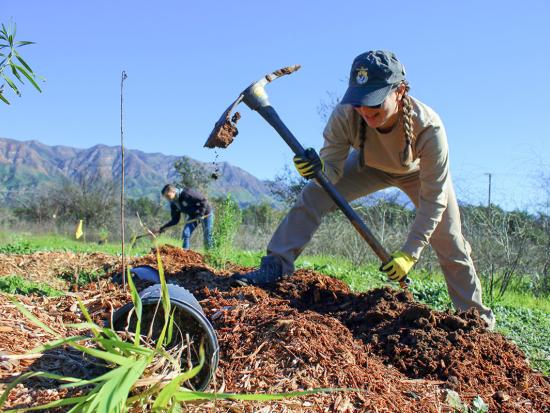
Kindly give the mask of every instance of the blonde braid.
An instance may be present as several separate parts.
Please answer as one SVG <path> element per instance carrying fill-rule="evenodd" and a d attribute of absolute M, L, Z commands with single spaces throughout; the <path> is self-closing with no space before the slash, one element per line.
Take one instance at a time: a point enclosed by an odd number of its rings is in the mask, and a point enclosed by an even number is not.
<path fill-rule="evenodd" d="M 408 95 L 410 87 L 407 81 L 403 81 L 405 89 L 402 99 L 403 105 L 403 123 L 405 135 L 405 146 L 403 151 L 401 154 L 401 163 L 403 167 L 408 167 L 412 164 L 413 160 L 413 150 L 412 148 L 416 138 L 413 131 L 413 111 L 411 98 Z"/>

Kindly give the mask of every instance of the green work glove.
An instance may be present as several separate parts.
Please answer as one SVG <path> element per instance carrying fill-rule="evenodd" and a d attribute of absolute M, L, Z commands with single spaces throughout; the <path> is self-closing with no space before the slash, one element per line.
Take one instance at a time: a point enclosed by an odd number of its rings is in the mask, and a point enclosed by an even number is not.
<path fill-rule="evenodd" d="M 406 277 L 408 273 L 415 263 L 416 259 L 406 253 L 402 251 L 397 251 L 391 255 L 391 260 L 381 266 L 380 270 L 387 273 L 387 276 L 393 281 L 402 281 Z"/>
<path fill-rule="evenodd" d="M 293 159 L 295 166 L 297 170 L 301 176 L 307 179 L 311 179 L 315 177 L 319 172 L 324 171 L 324 162 L 319 156 L 313 148 L 307 148 L 302 155 L 296 155 Z"/>

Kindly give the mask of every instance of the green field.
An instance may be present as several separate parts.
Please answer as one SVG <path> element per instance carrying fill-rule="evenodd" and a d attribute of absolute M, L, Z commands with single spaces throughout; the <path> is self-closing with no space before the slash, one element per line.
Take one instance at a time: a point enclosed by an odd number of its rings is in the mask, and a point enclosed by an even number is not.
<path fill-rule="evenodd" d="M 497 330 L 518 344 L 524 351 L 534 367 L 546 375 L 550 375 L 550 297 L 535 297 L 522 291 L 520 287 L 511 288 L 501 299 L 488 304 L 494 309 L 497 319 Z M 121 248 L 119 244 L 101 244 L 78 241 L 59 235 L 40 235 L 0 233 L 0 253 L 17 254 L 28 254 L 39 251 L 102 252 L 108 254 L 120 254 Z M 364 291 L 387 284 L 385 275 L 379 272 L 377 263 L 368 263 L 358 266 L 345 259 L 328 256 L 304 256 L 297 261 L 297 268 L 308 268 L 340 279 L 348 284 L 352 290 L 359 292 Z M 413 272 L 411 274 L 412 281 L 411 290 L 417 299 L 438 310 L 452 308 L 442 275 L 438 273 Z M 0 284 L 0 290 L 13 293 L 14 291 L 55 295 L 58 291 L 48 289 L 46 285 L 31 285 L 20 277 L 5 277 Z M 233 251 L 224 259 L 245 266 L 256 266 L 259 262 L 262 252 L 258 251 Z M 142 240 L 131 249 L 127 247 L 128 254 L 133 256 L 145 254 L 150 251 L 151 245 L 150 241 Z M 158 242 L 178 246 L 182 243 L 179 239 L 160 237 Z"/>

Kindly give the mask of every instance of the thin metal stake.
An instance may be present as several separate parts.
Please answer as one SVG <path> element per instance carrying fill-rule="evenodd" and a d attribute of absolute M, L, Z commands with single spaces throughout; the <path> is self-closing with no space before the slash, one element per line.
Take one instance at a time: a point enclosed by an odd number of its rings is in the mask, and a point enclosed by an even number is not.
<path fill-rule="evenodd" d="M 127 77 L 126 73 L 123 69 L 121 77 L 120 106 L 120 130 L 121 152 L 121 192 L 120 203 L 121 207 L 120 212 L 121 239 L 122 247 L 121 256 L 122 254 L 122 273 L 123 289 L 126 290 L 126 283 L 125 260 L 125 227 L 124 223 L 125 219 L 124 214 L 125 205 L 124 201 L 125 175 L 124 141 L 123 118 L 123 93 L 124 81 Z"/>

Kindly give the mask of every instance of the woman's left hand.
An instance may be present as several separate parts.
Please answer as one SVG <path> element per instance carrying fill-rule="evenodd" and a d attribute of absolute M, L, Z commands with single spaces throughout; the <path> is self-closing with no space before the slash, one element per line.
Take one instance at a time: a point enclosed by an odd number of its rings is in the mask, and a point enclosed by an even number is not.
<path fill-rule="evenodd" d="M 393 281 L 402 281 L 406 277 L 408 273 L 415 263 L 416 261 L 412 256 L 402 251 L 397 251 L 391 255 L 391 260 L 380 267 L 380 270 L 387 273 L 387 276 Z"/>

